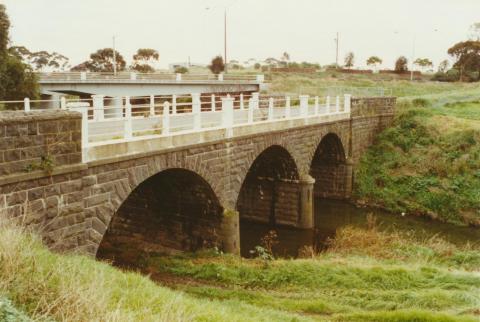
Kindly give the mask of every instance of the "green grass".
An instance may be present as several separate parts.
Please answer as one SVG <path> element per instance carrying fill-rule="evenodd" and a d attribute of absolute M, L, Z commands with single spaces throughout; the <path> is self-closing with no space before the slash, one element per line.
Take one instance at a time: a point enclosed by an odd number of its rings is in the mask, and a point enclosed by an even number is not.
<path fill-rule="evenodd" d="M 259 307 L 268 307 L 289 312 L 301 313 L 320 320 L 337 321 L 474 321 L 480 304 L 480 279 L 479 273 L 480 253 L 476 248 L 461 249 L 437 238 L 419 242 L 410 237 L 397 233 L 387 234 L 374 228 L 366 230 L 346 228 L 339 233 L 328 252 L 306 259 L 283 259 L 266 262 L 260 260 L 242 259 L 233 256 L 208 253 L 170 257 L 156 256 L 149 258 L 147 265 L 150 271 L 161 272 L 175 277 L 175 288 L 196 297 L 226 301 L 236 301 Z M 454 259 L 463 256 L 464 260 L 459 263 Z M 179 277 L 183 277 L 185 282 L 179 282 Z"/>
<path fill-rule="evenodd" d="M 479 250 L 474 248 L 462 249 L 439 240 L 420 242 L 398 234 L 388 234 L 372 229 L 365 230 L 346 228 L 339 232 L 329 251 L 309 258 L 293 260 L 280 259 L 268 261 L 241 258 L 209 251 L 172 257 L 148 255 L 143 261 L 143 271 L 148 272 L 158 284 L 137 273 L 124 271 L 83 256 L 54 254 L 49 251 L 35 238 L 16 228 L 0 227 L 0 298 L 9 298 L 10 302 L 0 301 L 0 315 L 16 317 L 11 321 L 23 321 L 23 312 L 36 321 L 351 321 L 472 321 L 478 320 L 480 300 Z M 462 263 L 453 265 L 450 259 L 461 253 L 468 254 Z"/>
<path fill-rule="evenodd" d="M 416 103 L 425 107 L 412 107 L 412 103 L 400 105 L 393 126 L 382 133 L 374 146 L 372 146 L 364 156 L 356 172 L 355 197 L 371 204 L 375 204 L 394 212 L 404 212 L 425 215 L 456 224 L 480 225 L 480 101 L 445 104 L 439 107 L 430 101 L 416 99 Z"/>

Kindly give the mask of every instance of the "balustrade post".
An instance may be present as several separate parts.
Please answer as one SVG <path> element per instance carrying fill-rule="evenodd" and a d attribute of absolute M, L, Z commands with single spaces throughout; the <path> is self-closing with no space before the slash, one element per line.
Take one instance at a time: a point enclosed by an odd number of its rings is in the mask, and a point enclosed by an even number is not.
<path fill-rule="evenodd" d="M 268 120 L 270 120 L 270 121 L 274 119 L 274 101 L 273 97 L 271 97 L 269 98 L 268 113 Z"/>
<path fill-rule="evenodd" d="M 168 135 L 170 132 L 170 103 L 167 101 L 165 101 L 163 105 L 162 125 L 162 134 L 164 135 Z"/>
<path fill-rule="evenodd" d="M 192 98 L 192 104 L 193 124 L 193 129 L 197 131 L 201 130 L 201 110 L 200 93 L 193 93 L 191 94 Z"/>
<path fill-rule="evenodd" d="M 254 92 L 253 94 L 252 92 L 252 96 L 254 104 L 254 108 L 257 109 L 259 108 L 259 94 L 258 92 Z"/>
<path fill-rule="evenodd" d="M 326 99 L 326 114 L 329 114 L 330 112 L 330 96 L 327 96 Z"/>
<path fill-rule="evenodd" d="M 224 79 L 224 74 L 223 73 L 219 73 L 218 76 L 218 81 L 223 81 Z"/>
<path fill-rule="evenodd" d="M 60 101 L 60 106 L 62 110 L 65 110 L 67 108 L 66 105 L 66 100 L 65 96 L 61 96 Z"/>
<path fill-rule="evenodd" d="M 286 96 L 285 103 L 286 104 L 285 109 L 285 118 L 290 118 L 291 116 L 291 101 L 290 96 Z"/>
<path fill-rule="evenodd" d="M 132 107 L 130 101 L 130 97 L 126 95 L 125 100 L 125 118 L 124 123 L 125 121 L 124 132 L 124 138 L 126 139 L 130 139 L 133 137 L 132 118 Z"/>
<path fill-rule="evenodd" d="M 30 112 L 31 109 L 30 104 L 30 99 L 28 98 L 24 98 L 24 111 L 26 112 Z"/>
<path fill-rule="evenodd" d="M 248 124 L 252 124 L 253 123 L 253 119 L 255 103 L 253 98 L 250 98 L 249 100 L 248 109 L 248 113 L 247 122 Z"/>
<path fill-rule="evenodd" d="M 130 72 L 130 80 L 136 80 L 137 78 L 137 74 L 134 72 Z"/>
<path fill-rule="evenodd" d="M 243 110 L 244 110 L 244 97 L 242 92 L 240 95 L 240 109 Z"/>
<path fill-rule="evenodd" d="M 349 94 L 345 94 L 344 97 L 344 112 L 349 113 L 350 113 L 351 109 L 351 95 Z"/>
<path fill-rule="evenodd" d="M 154 95 L 150 95 L 150 116 L 155 116 L 155 99 Z"/>
<path fill-rule="evenodd" d="M 307 95 L 301 95 L 299 96 L 300 102 L 300 112 L 301 116 L 305 117 L 308 116 L 308 111 L 309 103 L 308 105 L 309 96 Z"/>
<path fill-rule="evenodd" d="M 233 133 L 234 115 L 234 110 L 233 106 L 234 98 L 230 97 L 224 97 L 226 98 L 222 98 L 222 127 L 225 127 L 226 131 L 225 135 L 227 138 L 232 137 Z"/>
<path fill-rule="evenodd" d="M 172 114 L 177 114 L 177 99 L 176 95 L 172 95 Z"/>
<path fill-rule="evenodd" d="M 336 96 L 335 111 L 337 114 L 340 110 L 340 100 L 339 96 Z"/>
<path fill-rule="evenodd" d="M 258 75 L 256 75 L 256 81 L 260 83 L 263 83 L 264 81 L 264 75 L 260 74 Z"/>
<path fill-rule="evenodd" d="M 319 115 L 319 97 L 317 96 L 315 96 L 315 115 Z"/>
<path fill-rule="evenodd" d="M 216 107 L 215 96 L 213 93 L 211 96 L 211 111 L 214 112 L 216 111 Z"/>
<path fill-rule="evenodd" d="M 97 121 L 99 120 L 103 120 L 104 118 L 104 95 L 92 95 L 93 103 L 93 119 Z"/>
<path fill-rule="evenodd" d="M 87 80 L 87 73 L 85 72 L 81 72 L 80 75 L 80 80 L 84 81 Z"/>
<path fill-rule="evenodd" d="M 176 81 L 182 81 L 182 74 L 180 73 L 176 73 Z"/>

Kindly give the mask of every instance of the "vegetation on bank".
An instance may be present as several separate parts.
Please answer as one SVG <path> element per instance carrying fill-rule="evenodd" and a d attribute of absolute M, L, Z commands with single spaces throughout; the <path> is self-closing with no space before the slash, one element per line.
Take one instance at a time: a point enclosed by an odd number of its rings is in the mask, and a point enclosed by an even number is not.
<path fill-rule="evenodd" d="M 443 221 L 460 224 L 480 225 L 480 101 L 448 103 L 439 106 L 438 102 L 432 106 L 432 100 L 417 98 L 412 100 L 400 100 L 393 126 L 385 131 L 379 136 L 375 145 L 370 148 L 363 158 L 356 172 L 355 189 L 355 197 L 361 202 L 380 206 L 394 212 L 426 215 Z"/>
<path fill-rule="evenodd" d="M 474 321 L 478 318 L 480 301 L 479 250 L 472 248 L 459 248 L 437 239 L 420 242 L 399 234 L 387 235 L 372 228 L 365 230 L 345 228 L 332 243 L 331 249 L 325 253 L 298 260 L 278 260 L 244 259 L 211 251 L 198 254 L 173 257 L 145 257 L 143 269 L 164 286 L 155 284 L 149 278 L 133 272 L 123 272 L 107 264 L 83 256 L 54 254 L 49 251 L 34 237 L 16 228 L 1 227 L 0 235 L 0 315 L 24 317 L 22 311 L 32 319 L 39 321 L 181 321 L 188 320 L 211 321 L 419 321 Z"/>

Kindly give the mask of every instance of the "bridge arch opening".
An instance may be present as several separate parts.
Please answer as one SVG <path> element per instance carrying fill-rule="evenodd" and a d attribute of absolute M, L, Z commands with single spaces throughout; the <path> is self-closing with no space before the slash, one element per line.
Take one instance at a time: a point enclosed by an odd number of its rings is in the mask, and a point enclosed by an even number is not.
<path fill-rule="evenodd" d="M 188 170 L 176 168 L 162 171 L 146 180 L 134 189 L 115 213 L 105 234 L 97 252 L 97 258 L 111 260 L 120 264 L 131 264 L 141 253 L 164 253 L 168 254 L 183 251 L 195 251 L 199 249 L 217 246 L 218 239 L 223 213 L 223 208 L 211 187 L 200 175 Z"/>
<path fill-rule="evenodd" d="M 260 245 L 262 237 L 268 234 L 272 230 L 276 230 L 280 241 L 284 238 L 281 227 L 290 226 L 297 227 L 299 223 L 301 190 L 299 183 L 300 175 L 294 159 L 286 149 L 278 145 L 273 145 L 261 152 L 250 167 L 242 185 L 236 205 L 240 218 L 240 248 L 242 255 L 249 256 L 249 251 L 253 249 L 256 245 Z"/>
<path fill-rule="evenodd" d="M 342 199 L 348 197 L 350 190 L 349 180 L 351 180 L 351 167 L 348 166 L 344 148 L 341 140 L 335 133 L 329 133 L 323 137 L 316 149 L 311 163 L 310 174 L 315 180 L 314 189 L 314 195 L 316 198 L 337 199 Z"/>

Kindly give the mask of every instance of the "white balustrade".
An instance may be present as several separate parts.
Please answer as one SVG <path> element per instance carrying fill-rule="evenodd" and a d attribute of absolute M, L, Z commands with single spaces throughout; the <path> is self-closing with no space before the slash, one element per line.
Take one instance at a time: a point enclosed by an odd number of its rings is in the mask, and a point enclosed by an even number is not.
<path fill-rule="evenodd" d="M 260 83 L 263 83 L 264 81 L 264 75 L 256 75 L 256 81 Z"/>
<path fill-rule="evenodd" d="M 340 100 L 339 96 L 336 96 L 335 112 L 338 113 L 340 112 Z"/>
<path fill-rule="evenodd" d="M 172 114 L 177 114 L 177 99 L 176 95 L 172 95 Z"/>
<path fill-rule="evenodd" d="M 81 72 L 80 75 L 80 80 L 84 81 L 87 80 L 87 73 L 85 72 Z"/>
<path fill-rule="evenodd" d="M 126 139 L 130 139 L 133 137 L 132 118 L 132 107 L 130 101 L 130 97 L 126 95 L 125 100 L 125 111 L 124 130 L 124 138 Z"/>
<path fill-rule="evenodd" d="M 346 113 L 350 113 L 351 111 L 351 95 L 349 94 L 345 94 L 344 97 L 344 112 Z"/>
<path fill-rule="evenodd" d="M 326 112 L 327 114 L 330 113 L 330 96 L 327 96 L 326 99 Z"/>
<path fill-rule="evenodd" d="M 104 118 L 104 95 L 92 95 L 93 103 L 93 116 L 94 120 L 103 120 Z"/>
<path fill-rule="evenodd" d="M 285 99 L 285 118 L 290 118 L 291 116 L 291 101 L 290 96 L 287 96 Z"/>
<path fill-rule="evenodd" d="M 239 98 L 240 102 L 240 109 L 243 110 L 244 110 L 244 98 L 243 93 L 241 93 Z"/>
<path fill-rule="evenodd" d="M 223 81 L 224 79 L 224 74 L 223 73 L 219 73 L 218 76 L 218 81 Z"/>
<path fill-rule="evenodd" d="M 155 99 L 154 95 L 150 95 L 150 110 L 149 112 L 150 116 L 155 116 Z"/>
<path fill-rule="evenodd" d="M 24 101 L 24 111 L 26 112 L 30 112 L 31 109 L 30 104 L 30 100 L 29 98 L 25 98 Z"/>
<path fill-rule="evenodd" d="M 317 115 L 319 114 L 319 97 L 317 96 L 315 96 L 314 108 L 315 108 L 314 114 Z"/>
<path fill-rule="evenodd" d="M 274 119 L 274 101 L 273 97 L 271 97 L 269 98 L 268 113 L 268 120 L 270 120 L 270 121 Z"/>
<path fill-rule="evenodd" d="M 192 100 L 192 104 L 193 124 L 193 129 L 197 131 L 201 129 L 201 117 L 200 112 L 201 114 L 201 108 L 200 93 L 193 93 L 191 94 Z"/>
<path fill-rule="evenodd" d="M 215 96 L 213 93 L 211 96 L 211 111 L 215 112 L 216 111 L 216 107 Z"/>
<path fill-rule="evenodd" d="M 60 106 L 62 110 L 65 110 L 67 107 L 66 103 L 66 99 L 65 96 L 61 96 L 60 101 Z"/>
<path fill-rule="evenodd" d="M 308 95 L 301 95 L 299 96 L 300 104 L 300 115 L 306 117 L 308 114 L 309 103 L 308 105 L 309 96 Z"/>
<path fill-rule="evenodd" d="M 182 81 L 182 74 L 180 73 L 176 73 L 176 81 Z"/>
<path fill-rule="evenodd" d="M 162 125 L 162 134 L 164 135 L 168 135 L 170 132 L 170 103 L 167 101 L 165 101 L 163 105 Z"/>
<path fill-rule="evenodd" d="M 248 124 L 252 124 L 253 122 L 253 118 L 255 106 L 255 102 L 253 97 L 249 99 L 248 110 L 247 118 L 247 122 Z"/>
<path fill-rule="evenodd" d="M 259 108 L 259 94 L 258 92 L 254 92 L 253 94 L 252 92 L 252 96 L 254 104 L 254 108 L 257 109 Z"/>
<path fill-rule="evenodd" d="M 233 133 L 234 115 L 234 107 L 233 109 L 234 98 L 230 97 L 225 97 L 227 98 L 222 98 L 222 127 L 225 127 L 226 131 L 225 135 L 227 138 L 232 137 Z"/>
<path fill-rule="evenodd" d="M 137 74 L 134 72 L 130 72 L 130 80 L 136 80 L 137 78 Z"/>

